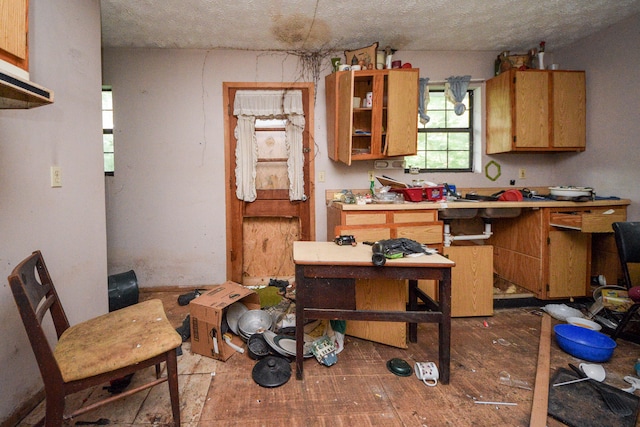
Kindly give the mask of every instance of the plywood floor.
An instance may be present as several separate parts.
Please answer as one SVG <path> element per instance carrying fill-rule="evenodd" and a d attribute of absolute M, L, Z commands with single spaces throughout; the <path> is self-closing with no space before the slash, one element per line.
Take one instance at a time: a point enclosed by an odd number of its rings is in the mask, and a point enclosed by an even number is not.
<path fill-rule="evenodd" d="M 513 380 L 525 381 L 533 387 L 535 380 L 541 317 L 532 308 L 498 309 L 493 317 L 452 319 L 451 384 L 428 387 L 414 377 L 397 377 L 386 370 L 386 361 L 395 357 L 403 358 L 412 365 L 416 361 L 437 361 L 437 331 L 435 325 L 419 325 L 418 344 L 411 344 L 404 350 L 349 337 L 336 365 L 326 368 L 310 358 L 305 361 L 305 381 L 295 381 L 295 373 L 285 385 L 272 389 L 262 388 L 252 380 L 251 371 L 255 363 L 247 355 L 237 354 L 224 363 L 190 353 L 188 343 L 183 344 L 183 354 L 178 361 L 183 426 L 420 426 L 528 426 L 532 404 L 533 391 L 500 384 L 499 378 L 502 371 L 508 372 Z M 167 388 L 165 384 L 84 416 L 80 420 L 91 421 L 106 418 L 114 426 L 135 426 L 166 425 L 171 419 Z M 636 359 L 640 357 L 640 346 L 620 340 L 611 361 L 605 364 L 608 384 L 621 388 L 629 385 L 622 380 L 625 375 L 635 375 L 633 368 Z M 157 297 L 162 299 L 170 319 L 176 326 L 180 325 L 189 308 L 176 305 L 177 296 L 182 292 L 141 292 L 141 299 Z M 559 350 L 552 337 L 551 350 L 551 377 L 556 369 L 583 362 Z M 92 391 L 71 396 L 69 406 L 88 404 L 98 394 L 107 393 L 99 387 Z M 31 426 L 43 412 L 42 404 L 19 425 Z M 517 404 L 512 406 L 476 404 L 476 401 L 506 402 Z M 548 427 L 564 425 L 549 417 Z M 151 369 L 143 375 L 154 375 Z"/>

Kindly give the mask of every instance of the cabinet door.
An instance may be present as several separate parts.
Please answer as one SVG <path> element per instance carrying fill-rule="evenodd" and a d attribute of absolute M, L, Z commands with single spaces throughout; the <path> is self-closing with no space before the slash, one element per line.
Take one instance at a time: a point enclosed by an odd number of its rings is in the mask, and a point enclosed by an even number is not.
<path fill-rule="evenodd" d="M 506 72 L 491 79 L 486 82 L 486 101 L 487 109 L 486 120 L 487 124 L 486 133 L 486 150 L 487 154 L 491 154 L 511 151 L 513 140 L 512 103 L 512 81 L 513 77 L 511 72 Z"/>
<path fill-rule="evenodd" d="M 383 153 L 387 156 L 416 155 L 417 149 L 418 103 L 418 70 L 413 70 L 389 71 L 387 85 L 387 97 L 388 101 L 387 108 L 383 110 L 383 126 L 386 130 L 386 137 L 382 149 Z"/>
<path fill-rule="evenodd" d="M 515 73 L 515 147 L 520 148 L 548 148 L 550 144 L 550 131 L 551 127 L 549 115 L 549 72 L 522 71 Z"/>
<path fill-rule="evenodd" d="M 28 55 L 27 46 L 27 0 L 14 0 L 10 1 L 0 1 L 0 60 L 4 60 L 23 69 L 27 70 L 27 59 Z"/>
<path fill-rule="evenodd" d="M 338 160 L 349 165 L 351 164 L 353 121 L 352 111 L 353 93 L 353 72 L 338 73 L 337 78 L 337 87 L 336 129 L 337 133 L 336 138 L 338 150 Z"/>
<path fill-rule="evenodd" d="M 552 75 L 553 83 L 553 119 L 554 125 L 553 146 L 557 148 L 570 148 L 575 147 L 581 149 L 586 148 L 586 103 L 585 72 L 558 71 L 554 71 Z"/>
<path fill-rule="evenodd" d="M 591 234 L 577 231 L 558 231 L 550 230 L 549 237 L 548 269 L 549 267 L 547 297 L 554 298 L 582 297 L 587 295 L 587 289 L 589 284 L 590 266 L 590 244 Z"/>

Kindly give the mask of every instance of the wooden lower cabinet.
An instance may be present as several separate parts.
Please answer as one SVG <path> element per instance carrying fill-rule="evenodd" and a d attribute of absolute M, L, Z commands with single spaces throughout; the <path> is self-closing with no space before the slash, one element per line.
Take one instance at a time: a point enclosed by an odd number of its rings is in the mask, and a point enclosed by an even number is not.
<path fill-rule="evenodd" d="M 437 210 L 395 210 L 373 211 L 346 211 L 330 205 L 327 210 L 327 238 L 331 241 L 337 235 L 353 235 L 358 243 L 404 237 L 412 239 L 442 251 L 443 223 L 437 220 Z M 408 289 L 406 281 L 374 280 L 366 280 L 358 279 L 356 285 L 356 309 L 387 310 L 405 309 L 408 298 Z M 407 348 L 406 324 L 398 322 L 347 321 L 347 334 L 349 335 L 401 348 Z M 419 285 L 426 293 L 433 285 L 420 281 Z"/>
<path fill-rule="evenodd" d="M 475 245 L 471 246 L 452 246 L 444 248 L 444 255 L 457 263 L 452 270 L 452 286 L 451 313 L 452 317 L 493 316 L 493 247 L 489 245 Z"/>
<path fill-rule="evenodd" d="M 590 278 L 592 274 L 607 274 L 611 276 L 617 276 L 619 262 L 611 244 L 612 222 L 626 220 L 626 206 L 606 207 L 562 208 L 545 208 L 524 210 L 518 218 L 496 220 L 493 225 L 493 235 L 489 241 L 494 247 L 494 267 L 496 274 L 504 279 L 530 291 L 540 300 L 591 296 Z M 615 283 L 617 277 L 607 277 L 608 283 Z M 594 242 L 610 242 L 596 245 L 596 250 L 591 250 Z"/>
<path fill-rule="evenodd" d="M 443 255 L 457 263 L 452 271 L 451 317 L 493 316 L 493 247 L 489 245 L 473 245 L 450 246 L 443 249 Z M 437 282 L 431 281 L 421 281 L 421 287 L 433 300 L 438 300 Z"/>

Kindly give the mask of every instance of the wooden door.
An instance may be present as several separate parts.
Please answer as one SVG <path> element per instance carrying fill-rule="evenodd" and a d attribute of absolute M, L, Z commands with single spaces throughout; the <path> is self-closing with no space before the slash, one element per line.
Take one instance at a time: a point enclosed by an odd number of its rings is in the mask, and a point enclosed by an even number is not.
<path fill-rule="evenodd" d="M 271 278 L 292 281 L 295 274 L 292 256 L 292 243 L 297 240 L 315 240 L 315 224 L 313 171 L 313 111 L 314 89 L 312 83 L 223 83 L 224 108 L 226 112 L 225 121 L 226 209 L 227 276 L 230 280 L 249 286 L 267 284 Z M 256 180 L 257 199 L 253 202 L 244 202 L 236 197 L 235 159 L 236 139 L 234 135 L 237 119 L 233 114 L 233 106 L 236 92 L 242 90 L 278 90 L 297 89 L 302 91 L 305 119 L 305 128 L 303 132 L 304 175 L 305 201 L 290 201 L 286 171 L 286 160 L 281 141 L 283 130 L 279 128 L 265 129 L 257 139 L 259 155 Z"/>

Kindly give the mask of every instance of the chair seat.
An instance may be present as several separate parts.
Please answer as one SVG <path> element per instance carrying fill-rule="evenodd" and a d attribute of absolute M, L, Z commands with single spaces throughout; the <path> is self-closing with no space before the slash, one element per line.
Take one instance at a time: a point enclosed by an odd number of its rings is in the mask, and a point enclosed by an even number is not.
<path fill-rule="evenodd" d="M 144 361 L 181 345 L 182 339 L 169 322 L 167 318 L 161 300 L 153 299 L 118 310 L 106 314 L 70 327 L 62 334 L 53 352 L 65 382 L 73 381 L 101 374 Z"/>

